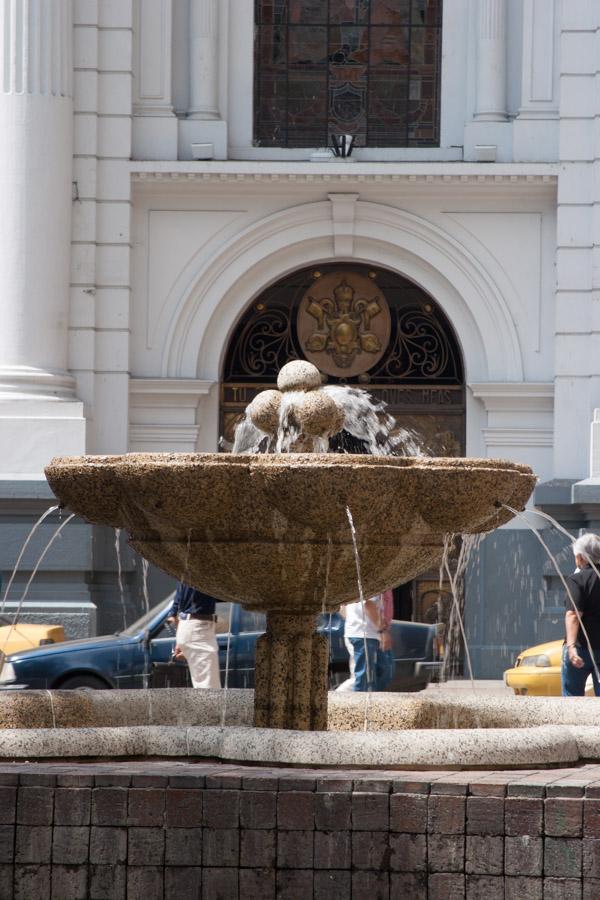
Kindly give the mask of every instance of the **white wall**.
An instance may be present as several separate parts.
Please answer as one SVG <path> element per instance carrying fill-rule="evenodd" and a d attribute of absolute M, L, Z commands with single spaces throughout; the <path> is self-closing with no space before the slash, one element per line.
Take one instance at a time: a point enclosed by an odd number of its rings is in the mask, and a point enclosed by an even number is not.
<path fill-rule="evenodd" d="M 100 3 L 79 1 L 75 5 L 74 40 L 75 109 L 74 113 L 73 208 L 69 333 L 69 367 L 76 379 L 78 396 L 84 401 L 87 420 L 87 452 L 121 452 L 127 449 L 128 434 L 129 303 L 130 299 L 130 173 L 132 105 L 132 0 L 104 0 Z"/>
<path fill-rule="evenodd" d="M 559 0 L 445 0 L 442 49 L 441 138 L 440 148 L 398 148 L 356 149 L 355 156 L 362 160 L 477 160 L 477 145 L 496 146 L 496 159 L 502 162 L 556 160 L 558 152 L 558 92 Z M 254 62 L 254 0 L 218 0 L 216 29 L 213 36 L 217 50 L 214 77 L 218 85 L 218 111 L 213 120 L 200 121 L 187 115 L 193 102 L 189 85 L 199 83 L 191 48 L 194 38 L 194 9 L 210 9 L 216 0 L 134 0 L 136 93 L 133 150 L 136 159 L 192 159 L 191 142 L 212 142 L 216 159 L 309 159 L 312 149 L 255 148 L 252 139 L 253 70 Z M 486 58 L 485 46 L 481 48 L 478 22 L 482 6 L 492 4 L 503 16 L 507 26 L 502 42 L 504 69 L 501 76 L 506 100 L 505 116 L 496 121 L 476 121 L 476 96 Z"/>
<path fill-rule="evenodd" d="M 469 400 L 469 414 L 479 427 L 468 435 L 468 453 L 531 459 L 542 476 L 551 477 L 553 342 L 552 325 L 555 198 L 552 178 L 484 176 L 471 166 L 471 175 L 415 177 L 409 168 L 383 166 L 375 176 L 372 166 L 357 164 L 350 172 L 343 166 L 306 169 L 305 165 L 280 164 L 279 174 L 262 175 L 261 163 L 246 164 L 244 174 L 234 162 L 168 179 L 141 170 L 134 181 L 132 371 L 135 379 L 166 378 L 173 392 L 179 379 L 188 399 L 181 404 L 179 425 L 189 426 L 189 385 L 196 379 L 203 389 L 197 396 L 197 433 L 186 432 L 187 448 L 216 449 L 219 396 L 215 390 L 227 341 L 241 312 L 267 284 L 304 265 L 337 258 L 387 266 L 419 282 L 442 306 L 456 328 L 463 349 L 468 383 L 475 385 Z M 334 207 L 351 197 L 351 223 L 340 224 Z M 158 402 L 145 399 L 145 418 L 136 412 L 135 425 L 148 424 L 148 406 Z M 531 386 L 520 393 L 504 385 L 524 382 Z M 496 390 L 490 398 L 484 386 L 492 382 Z M 336 230 L 343 228 L 343 241 L 336 241 Z M 140 446 L 148 447 L 147 430 Z M 344 173 L 333 185 L 334 172 Z"/>
<path fill-rule="evenodd" d="M 190 6 L 205 0 L 135 0 L 122 4 L 107 0 L 98 19 L 95 2 L 75 4 L 85 18 L 76 25 L 76 175 L 81 201 L 75 209 L 70 367 L 76 372 L 78 389 L 96 423 L 90 430 L 90 449 L 122 449 L 126 444 L 128 370 L 137 379 L 186 379 L 197 384 L 197 406 L 180 400 L 181 445 L 216 445 L 216 384 L 223 345 L 241 309 L 264 284 L 307 260 L 332 258 L 331 215 L 323 211 L 303 226 L 301 208 L 328 204 L 329 192 L 356 192 L 360 204 L 378 204 L 398 210 L 378 244 L 357 229 L 352 258 L 380 260 L 427 282 L 460 331 L 470 380 L 468 442 L 473 451 L 535 458 L 544 476 L 584 477 L 588 468 L 587 431 L 593 408 L 600 405 L 595 273 L 595 65 L 600 8 L 580 0 L 484 0 L 506 13 L 505 117 L 483 122 L 477 115 L 477 88 L 485 60 L 478 23 L 482 0 L 445 0 L 440 149 L 365 151 L 344 178 L 315 164 L 277 163 L 268 157 L 306 157 L 305 151 L 267 151 L 252 146 L 253 3 L 248 0 L 220 0 L 214 39 L 218 48 L 218 116 L 208 122 L 190 118 Z M 164 399 L 164 392 L 132 387 L 134 424 L 147 425 Z M 177 163 L 191 156 L 191 142 L 205 140 L 230 158 L 229 164 Z M 497 163 L 461 169 L 460 157 L 477 160 L 481 143 L 495 148 Z M 278 231 L 289 235 L 288 247 L 276 247 L 268 223 L 279 212 Z M 561 135 L 557 247 L 555 177 L 559 128 Z M 434 262 L 430 234 L 443 235 L 444 250 Z M 416 237 L 407 223 L 412 216 L 432 231 Z M 373 166 L 376 157 L 400 160 L 398 169 Z M 130 146 L 134 155 L 157 162 L 128 165 Z M 556 411 L 546 388 L 556 378 Z M 529 386 L 521 392 L 496 386 L 518 382 Z M 127 227 L 132 201 L 134 222 L 131 238 Z M 133 289 L 131 319 L 129 315 L 130 269 Z M 432 160 L 421 176 L 418 160 Z"/>

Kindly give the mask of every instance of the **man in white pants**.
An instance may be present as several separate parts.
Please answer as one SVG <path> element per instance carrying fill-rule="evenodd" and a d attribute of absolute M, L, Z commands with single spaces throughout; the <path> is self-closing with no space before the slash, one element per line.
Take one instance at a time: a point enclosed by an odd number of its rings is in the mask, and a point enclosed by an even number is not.
<path fill-rule="evenodd" d="M 169 614 L 169 618 L 177 621 L 176 644 L 174 654 L 176 658 L 184 657 L 188 662 L 193 688 L 220 688 L 219 656 L 216 631 L 215 599 L 184 583 L 180 583 Z"/>

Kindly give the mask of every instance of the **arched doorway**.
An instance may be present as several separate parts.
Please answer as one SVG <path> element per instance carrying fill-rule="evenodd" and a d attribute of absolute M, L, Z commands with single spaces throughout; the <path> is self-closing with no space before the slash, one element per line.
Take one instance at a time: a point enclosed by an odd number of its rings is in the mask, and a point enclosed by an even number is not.
<path fill-rule="evenodd" d="M 220 388 L 220 430 L 225 448 L 232 440 L 234 429 L 248 403 L 259 392 L 275 385 L 278 371 L 289 360 L 308 357 L 327 373 L 327 381 L 356 384 L 384 402 L 400 426 L 414 430 L 432 455 L 459 456 L 465 453 L 465 392 L 463 359 L 454 329 L 437 302 L 419 286 L 391 270 L 360 264 L 329 263 L 297 270 L 263 290 L 241 316 L 233 330 L 224 357 Z M 431 572 L 398 589 L 395 596 L 396 617 L 419 621 L 434 620 L 438 591 L 438 573 Z M 331 321 L 345 304 L 345 310 L 370 309 L 372 314 L 362 318 L 362 336 L 373 335 L 360 346 L 359 340 L 342 347 L 332 347 L 321 314 L 325 308 Z M 379 308 L 368 306 L 375 300 Z"/>

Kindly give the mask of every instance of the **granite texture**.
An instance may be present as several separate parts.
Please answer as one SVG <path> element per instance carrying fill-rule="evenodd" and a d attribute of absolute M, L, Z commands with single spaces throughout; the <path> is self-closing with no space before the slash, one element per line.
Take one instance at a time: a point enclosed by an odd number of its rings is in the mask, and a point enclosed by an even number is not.
<path fill-rule="evenodd" d="M 550 725 L 600 727 L 600 705 L 592 698 L 532 697 L 458 695 L 441 688 L 419 693 L 330 693 L 328 699 L 328 716 L 327 727 L 330 732 L 363 732 L 366 718 L 369 732 L 443 730 L 445 734 L 453 730 L 522 729 Z M 196 690 L 189 688 L 101 691 L 0 691 L 0 729 L 86 727 L 95 728 L 148 725 L 185 727 L 221 725 L 224 713 L 226 725 L 247 726 L 253 723 L 254 692 L 248 689 Z M 293 643 L 303 636 L 294 630 L 288 633 Z M 287 698 L 285 681 L 281 681 L 280 690 Z"/>
<path fill-rule="evenodd" d="M 282 367 L 278 374 L 277 383 L 277 387 L 280 392 L 305 391 L 312 391 L 319 388 L 323 383 L 320 371 L 315 365 L 305 360 L 293 360 Z"/>
<path fill-rule="evenodd" d="M 135 757 L 187 757 L 280 765 L 341 766 L 371 767 L 376 766 L 437 768 L 452 767 L 504 766 L 537 767 L 552 764 L 576 763 L 580 758 L 596 759 L 589 753 L 593 740 L 589 729 L 579 752 L 577 727 L 571 726 L 540 726 L 521 731 L 510 729 L 469 729 L 347 733 L 298 731 L 273 728 L 202 726 L 152 726 L 146 725 L 96 728 L 6 729 L 0 732 L 0 759 L 110 758 Z M 596 727 L 596 746 L 600 748 L 600 728 Z"/>
<path fill-rule="evenodd" d="M 289 616 L 273 613 L 267 613 L 267 631 L 258 639 L 256 649 L 256 684 L 254 694 L 254 725 L 261 727 L 270 727 L 303 730 L 327 730 L 327 692 L 328 642 L 327 637 L 315 633 L 314 616 Z"/>
<path fill-rule="evenodd" d="M 320 454 L 129 454 L 111 457 L 93 456 L 54 459 L 45 472 L 59 502 L 89 521 L 127 529 L 133 546 L 165 571 L 223 599 L 242 602 L 247 608 L 302 615 L 333 608 L 356 597 L 356 573 L 346 507 L 351 509 L 356 527 L 364 590 L 369 595 L 408 580 L 441 558 L 444 534 L 486 532 L 510 520 L 511 514 L 497 506 L 500 502 L 522 509 L 536 481 L 529 467 L 501 460 L 433 459 Z"/>
<path fill-rule="evenodd" d="M 512 517 L 503 503 L 521 510 L 536 483 L 530 467 L 497 460 L 432 459 L 294 452 L 272 454 L 128 454 L 124 456 L 56 458 L 44 471 L 60 503 L 91 522 L 127 529 L 131 546 L 157 567 L 213 596 L 269 613 L 267 632 L 257 644 L 255 725 L 318 731 L 327 728 L 327 664 L 325 639 L 315 634 L 315 615 L 356 599 L 358 558 L 365 597 L 402 584 L 441 560 L 446 534 L 490 531 Z M 321 387 L 321 372 L 312 364 L 303 360 L 287 363 L 278 374 L 277 388 L 257 396 L 246 412 L 256 427 L 269 434 L 272 447 L 284 439 L 295 452 L 327 446 L 327 438 L 343 430 L 346 413 Z"/>
<path fill-rule="evenodd" d="M 330 695 L 328 731 L 305 732 L 297 729 L 261 727 L 251 728 L 254 704 L 251 690 L 205 691 L 174 689 L 141 691 L 0 693 L 0 758 L 115 757 L 132 756 L 212 758 L 281 765 L 422 767 L 509 766 L 527 767 L 554 764 L 571 764 L 583 759 L 600 761 L 600 711 L 591 698 L 456 697 L 441 691 L 434 697 L 397 694 Z M 308 706 L 296 703 L 293 715 L 309 715 Z"/>
<path fill-rule="evenodd" d="M 281 401 L 281 393 L 276 390 L 270 389 L 261 392 L 253 399 L 246 409 L 246 413 L 257 428 L 267 434 L 273 434 L 278 430 Z"/>

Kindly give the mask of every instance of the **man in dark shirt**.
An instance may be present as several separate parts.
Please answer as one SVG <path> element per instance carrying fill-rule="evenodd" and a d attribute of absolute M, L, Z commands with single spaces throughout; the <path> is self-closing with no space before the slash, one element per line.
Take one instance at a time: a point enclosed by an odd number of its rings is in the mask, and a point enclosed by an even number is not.
<path fill-rule="evenodd" d="M 600 537 L 593 534 L 585 534 L 574 542 L 573 550 L 578 571 L 567 579 L 570 596 L 566 598 L 565 603 L 567 608 L 565 618 L 566 640 L 563 648 L 562 673 L 562 696 L 584 696 L 587 677 L 591 674 L 596 697 L 600 695 L 600 685 L 597 675 L 600 664 L 600 580 L 595 569 L 600 570 Z"/>
<path fill-rule="evenodd" d="M 221 688 L 220 679 L 218 645 L 216 639 L 216 619 L 214 598 L 182 582 L 178 588 L 168 617 L 177 621 L 177 627 L 175 653 L 176 657 L 185 657 L 189 667 L 193 688 Z"/>

